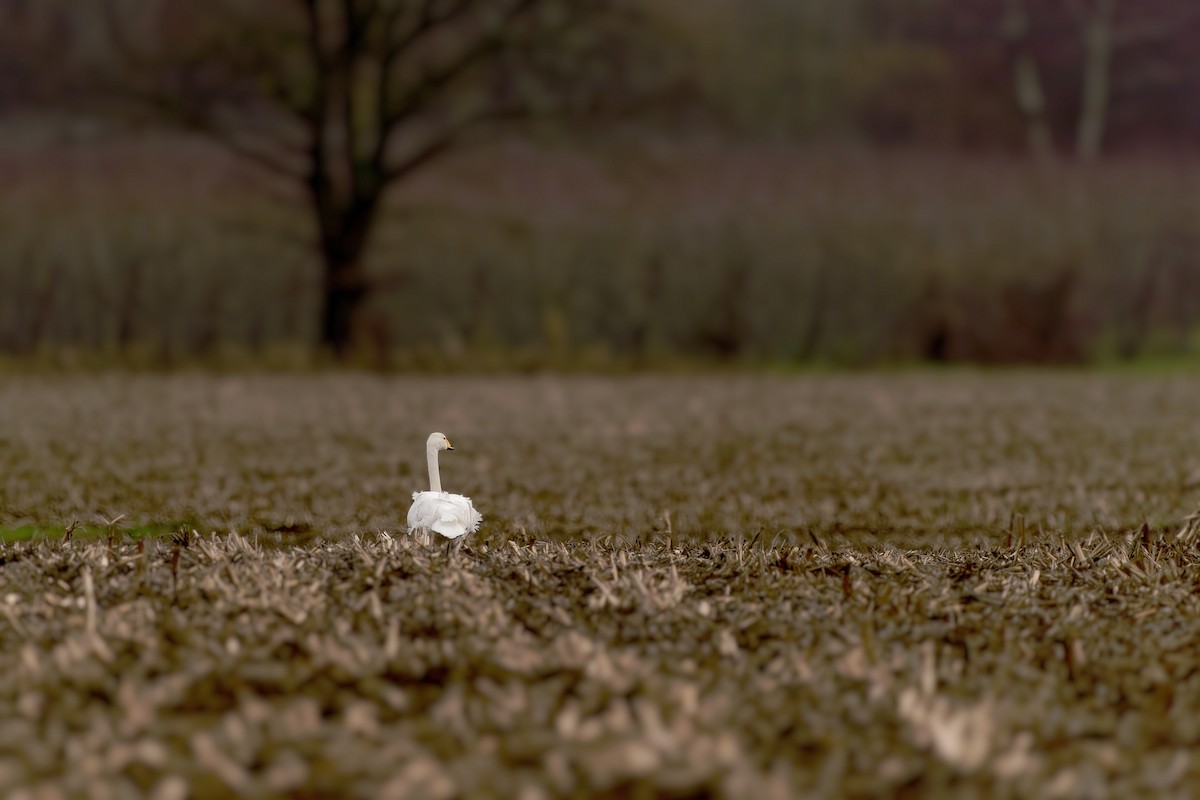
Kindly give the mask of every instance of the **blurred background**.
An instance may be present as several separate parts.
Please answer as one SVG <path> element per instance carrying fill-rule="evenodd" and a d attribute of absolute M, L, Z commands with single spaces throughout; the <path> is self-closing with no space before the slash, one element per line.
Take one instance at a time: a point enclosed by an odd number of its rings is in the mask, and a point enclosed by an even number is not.
<path fill-rule="evenodd" d="M 96 0 L 0 0 L 0 356 L 12 363 L 169 365 L 215 363 L 300 366 L 332 360 L 408 369 L 617 368 L 721 361 L 740 364 L 1089 363 L 1192 356 L 1200 349 L 1200 6 L 1188 0 L 453 0 Z"/>

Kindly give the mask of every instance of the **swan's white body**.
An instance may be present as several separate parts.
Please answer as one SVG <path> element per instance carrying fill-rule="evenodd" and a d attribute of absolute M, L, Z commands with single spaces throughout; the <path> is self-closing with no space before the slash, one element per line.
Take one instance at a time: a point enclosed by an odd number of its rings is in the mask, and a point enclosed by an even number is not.
<path fill-rule="evenodd" d="M 413 503 L 408 515 L 408 524 L 410 532 L 422 530 L 435 532 L 449 539 L 456 539 L 477 530 L 482 519 L 481 515 L 474 509 L 470 499 L 462 495 L 443 492 L 426 491 L 413 493 Z"/>
<path fill-rule="evenodd" d="M 429 471 L 430 491 L 413 493 L 413 502 L 407 517 L 409 532 L 426 536 L 432 531 L 450 540 L 455 540 L 477 530 L 483 517 L 476 511 L 470 499 L 465 496 L 441 491 L 438 455 L 439 450 L 454 450 L 444 433 L 432 433 L 427 441 L 427 462 Z"/>

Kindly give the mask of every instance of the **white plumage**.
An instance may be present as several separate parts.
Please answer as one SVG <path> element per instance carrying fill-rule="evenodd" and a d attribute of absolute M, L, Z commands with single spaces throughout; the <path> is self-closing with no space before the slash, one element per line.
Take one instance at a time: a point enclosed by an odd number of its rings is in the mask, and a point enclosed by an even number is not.
<path fill-rule="evenodd" d="M 442 450 L 454 450 L 445 434 L 434 432 L 427 440 L 427 462 L 429 471 L 430 491 L 413 493 L 413 503 L 408 513 L 407 522 L 410 533 L 428 536 L 428 532 L 435 532 L 452 542 L 477 530 L 483 517 L 476 511 L 470 499 L 462 495 L 442 491 L 438 463 L 438 452 Z"/>
<path fill-rule="evenodd" d="M 470 499 L 462 495 L 443 492 L 415 492 L 412 497 L 414 501 L 408 516 L 408 524 L 411 531 L 415 529 L 432 531 L 450 539 L 455 539 L 477 530 L 482 518 L 480 514 L 474 509 Z"/>

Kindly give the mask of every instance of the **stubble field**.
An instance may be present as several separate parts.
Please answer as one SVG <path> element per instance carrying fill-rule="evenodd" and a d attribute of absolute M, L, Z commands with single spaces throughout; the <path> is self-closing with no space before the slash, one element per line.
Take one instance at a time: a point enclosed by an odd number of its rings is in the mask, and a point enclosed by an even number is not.
<path fill-rule="evenodd" d="M 1200 769 L 1189 756 L 1200 741 L 1196 542 L 1179 521 L 1195 508 L 1200 481 L 1195 377 L 966 372 L 886 375 L 420 378 L 355 375 L 4 376 L 0 386 L 0 626 L 0 792 L 6 796 L 222 796 L 496 797 L 621 796 L 1190 796 L 1200 790 Z M 441 459 L 444 486 L 473 497 L 485 524 L 454 561 L 401 533 L 411 491 L 424 488 L 423 439 L 439 428 L 457 445 Z"/>

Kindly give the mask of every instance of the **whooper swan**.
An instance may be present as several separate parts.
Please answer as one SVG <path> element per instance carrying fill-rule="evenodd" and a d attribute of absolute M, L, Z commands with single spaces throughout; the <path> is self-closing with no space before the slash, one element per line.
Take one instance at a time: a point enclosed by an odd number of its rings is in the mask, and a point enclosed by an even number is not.
<path fill-rule="evenodd" d="M 460 538 L 477 530 L 483 517 L 476 511 L 468 497 L 442 491 L 438 461 L 438 451 L 455 449 L 443 433 L 435 432 L 428 437 L 426 448 L 430 490 L 413 494 L 413 503 L 408 513 L 407 521 L 410 534 L 420 534 L 427 542 L 430 531 L 435 532 L 447 539 L 447 553 L 452 545 L 461 546 Z"/>

